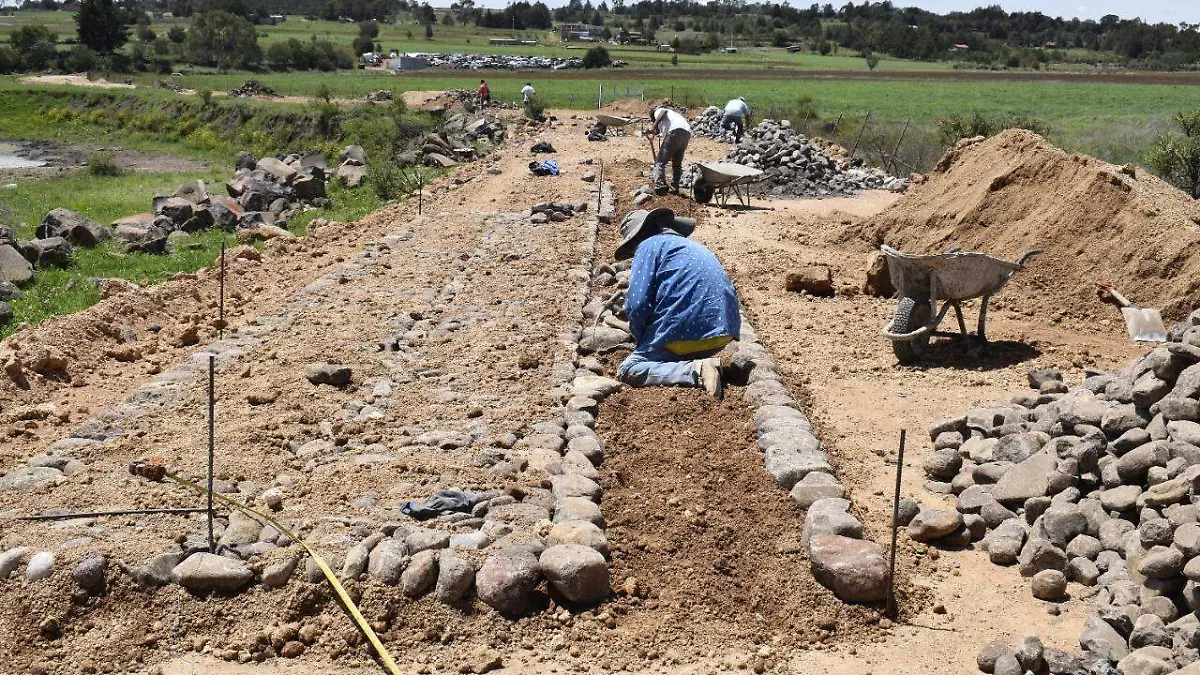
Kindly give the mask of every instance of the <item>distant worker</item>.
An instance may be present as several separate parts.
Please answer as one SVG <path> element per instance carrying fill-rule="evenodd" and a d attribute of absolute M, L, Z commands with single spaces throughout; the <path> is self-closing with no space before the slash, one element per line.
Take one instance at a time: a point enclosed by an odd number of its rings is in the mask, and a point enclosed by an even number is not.
<path fill-rule="evenodd" d="M 491 102 L 490 90 L 485 80 L 481 79 L 481 84 L 478 91 L 478 95 L 481 105 L 487 105 Z"/>
<path fill-rule="evenodd" d="M 671 209 L 659 208 L 652 211 L 636 210 L 626 215 L 621 224 L 623 239 L 616 251 L 616 260 L 633 259 L 625 305 L 631 332 L 636 342 L 636 350 L 619 365 L 618 378 L 633 386 L 671 385 L 704 387 L 711 395 L 721 398 L 723 391 L 719 358 L 713 358 L 740 335 L 739 299 L 731 280 L 713 253 L 700 244 L 686 238 L 695 228 L 695 219 L 676 216 Z"/>
<path fill-rule="evenodd" d="M 523 97 L 523 104 L 527 106 L 529 105 L 536 93 L 530 82 L 527 82 L 521 90 L 520 92 Z"/>
<path fill-rule="evenodd" d="M 751 123 L 751 110 L 742 96 L 729 101 L 725 107 L 721 126 L 724 129 L 732 129 L 735 137 L 735 143 L 739 143 L 746 127 Z"/>
<path fill-rule="evenodd" d="M 669 161 L 672 166 L 672 181 L 670 187 L 671 192 L 678 194 L 684 155 L 691 138 L 691 129 L 687 120 L 679 113 L 666 107 L 652 107 L 650 112 L 652 123 L 647 133 L 660 135 L 661 141 L 656 158 L 652 176 L 655 183 L 655 192 L 664 195 L 668 190 L 666 179 L 666 166 Z"/>

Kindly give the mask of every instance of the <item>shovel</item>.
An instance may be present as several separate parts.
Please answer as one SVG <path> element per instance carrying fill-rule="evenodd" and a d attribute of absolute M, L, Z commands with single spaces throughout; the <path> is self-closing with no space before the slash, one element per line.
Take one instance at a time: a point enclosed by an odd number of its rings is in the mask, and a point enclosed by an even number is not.
<path fill-rule="evenodd" d="M 1131 338 L 1136 341 L 1159 342 L 1165 342 L 1167 338 L 1167 332 L 1159 310 L 1150 308 L 1140 308 L 1133 304 L 1110 284 L 1097 284 L 1097 294 L 1100 300 L 1119 307 L 1125 320 L 1128 332 Z"/>

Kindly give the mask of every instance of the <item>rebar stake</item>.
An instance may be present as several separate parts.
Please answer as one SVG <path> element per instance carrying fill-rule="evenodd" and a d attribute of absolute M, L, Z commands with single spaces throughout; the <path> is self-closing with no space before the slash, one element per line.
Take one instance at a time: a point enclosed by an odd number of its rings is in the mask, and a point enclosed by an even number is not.
<path fill-rule="evenodd" d="M 218 321 L 217 325 L 218 331 L 218 340 L 223 339 L 223 328 L 225 327 L 224 312 L 225 278 L 226 265 L 225 261 L 226 243 L 224 236 L 222 236 L 221 243 L 219 282 L 219 290 Z"/>
<path fill-rule="evenodd" d="M 897 611 L 894 590 L 894 576 L 896 557 L 898 532 L 899 510 L 904 453 L 906 437 L 906 429 L 901 429 L 897 461 L 896 477 L 892 524 L 890 557 L 887 587 L 886 608 L 886 616 L 894 619 Z"/>
<path fill-rule="evenodd" d="M 215 396 L 215 355 L 209 354 L 209 373 L 208 430 L 207 492 L 208 541 L 210 553 L 216 553 L 216 548 L 214 534 L 214 513 L 213 502 L 214 474 Z"/>

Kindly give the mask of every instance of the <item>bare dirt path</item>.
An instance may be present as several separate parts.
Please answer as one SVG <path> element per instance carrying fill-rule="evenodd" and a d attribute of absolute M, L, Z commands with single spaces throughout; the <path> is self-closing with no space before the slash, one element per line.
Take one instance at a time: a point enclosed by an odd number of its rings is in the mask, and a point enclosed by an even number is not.
<path fill-rule="evenodd" d="M 429 189 L 420 219 L 411 202 L 388 207 L 356 223 L 325 225 L 313 237 L 230 256 L 230 335 L 220 344 L 211 323 L 217 285 L 212 273 L 116 295 L 91 310 L 18 333 L 2 347 L 29 375 L 27 389 L 4 382 L 7 436 L 0 441 L 0 467 L 12 470 L 82 425 L 127 432 L 118 439 L 77 452 L 87 469 L 25 493 L 0 493 L 0 517 L 23 515 L 47 508 L 190 504 L 183 492 L 132 480 L 123 465 L 136 456 L 157 455 L 197 476 L 204 431 L 201 349 L 219 353 L 221 488 L 249 499 L 269 485 L 287 486 L 286 515 L 323 551 L 343 552 L 375 523 L 397 518 L 398 503 L 447 486 L 502 487 L 488 440 L 531 425 L 553 407 L 541 394 L 570 358 L 563 334 L 578 317 L 566 269 L 586 256 L 587 231 L 579 221 L 532 227 L 521 213 L 535 202 L 585 199 L 582 158 L 599 158 L 620 192 L 620 215 L 649 153 L 634 136 L 588 144 L 585 123 L 567 114 L 543 136 L 556 146 L 563 176 L 536 179 L 526 169 L 531 139 L 517 139 L 491 162 L 462 169 Z M 613 544 L 614 585 L 620 590 L 613 602 L 575 615 L 556 609 L 510 623 L 481 606 L 462 608 L 403 598 L 395 588 L 351 583 L 367 615 L 409 672 L 453 672 L 499 652 L 508 672 L 704 672 L 760 666 L 774 673 L 969 673 L 982 643 L 1033 633 L 1070 648 L 1091 605 L 1077 597 L 1052 616 L 1013 570 L 993 567 L 976 551 L 931 555 L 906 543 L 901 552 L 908 580 L 924 588 L 910 625 L 882 628 L 873 609 L 843 608 L 812 582 L 805 561 L 786 546 L 804 522 L 763 474 L 736 396 L 717 407 L 693 395 L 639 390 L 607 401 L 598 423 L 614 454 L 602 475 Z M 666 199 L 700 218 L 696 236 L 717 251 L 738 285 L 747 314 L 813 418 L 873 538 L 886 534 L 894 444 L 900 428 L 911 431 L 904 491 L 929 504 L 940 498 L 921 492 L 920 463 L 929 422 L 978 401 L 1011 396 L 1032 366 L 1057 365 L 1073 380 L 1088 366 L 1112 367 L 1134 353 L 1114 326 L 1083 334 L 1021 311 L 1003 295 L 990 324 L 997 346 L 983 362 L 944 348 L 926 368 L 900 368 L 876 331 L 890 318 L 892 303 L 847 291 L 825 300 L 785 292 L 782 277 L 797 264 L 820 261 L 833 265 L 840 287 L 858 285 L 869 246 L 832 244 L 841 228 L 886 206 L 894 197 L 869 193 L 853 200 L 755 202 L 757 209 L 738 213 Z M 106 672 L 355 673 L 372 669 L 356 637 L 321 585 L 297 581 L 275 592 L 257 588 L 236 598 L 200 600 L 173 586 L 149 595 L 121 581 L 106 596 L 71 602 L 69 565 L 91 548 L 136 561 L 199 531 L 199 520 L 119 518 L 46 525 L 4 523 L 0 549 L 21 544 L 56 552 L 58 570 L 49 582 L 0 581 L 0 659 L 22 672 L 71 673 L 86 665 Z M 321 635 L 298 660 L 251 661 L 279 623 L 317 626 Z M 304 368 L 315 361 L 344 362 L 356 373 L 348 390 L 310 386 Z M 717 509 L 712 528 L 682 543 L 695 526 L 696 506 Z M 693 159 L 719 158 L 723 148 L 698 138 L 690 151 Z M 429 432 L 470 437 L 478 444 L 430 443 Z M 597 260 L 609 258 L 616 226 L 602 230 Z M 659 457 L 647 455 L 681 434 L 695 434 Z M 655 509 L 690 508 L 692 516 L 655 514 Z M 49 617 L 61 628 L 58 635 L 40 629 Z M 735 508 L 747 499 L 765 500 L 762 506 Z M 679 482 L 679 504 L 667 504 Z"/>

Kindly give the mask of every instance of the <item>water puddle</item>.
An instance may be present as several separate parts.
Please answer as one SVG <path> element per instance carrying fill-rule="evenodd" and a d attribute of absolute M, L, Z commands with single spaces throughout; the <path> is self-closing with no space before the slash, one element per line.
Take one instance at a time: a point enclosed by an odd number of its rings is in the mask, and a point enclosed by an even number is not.
<path fill-rule="evenodd" d="M 0 169 L 28 168 L 41 167 L 48 165 L 45 161 L 27 159 L 16 154 L 19 147 L 12 144 L 0 143 Z"/>

